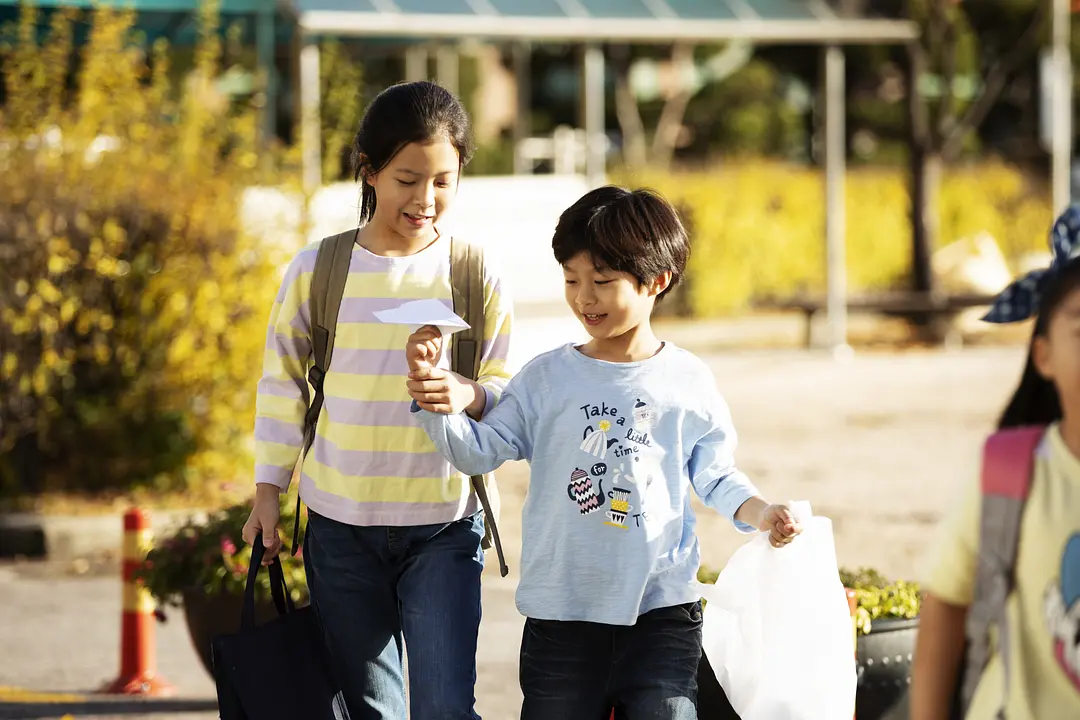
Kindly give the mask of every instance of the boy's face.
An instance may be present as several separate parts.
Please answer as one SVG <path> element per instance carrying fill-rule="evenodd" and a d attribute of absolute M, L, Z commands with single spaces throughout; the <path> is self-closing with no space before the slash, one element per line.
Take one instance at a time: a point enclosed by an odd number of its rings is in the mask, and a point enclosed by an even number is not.
<path fill-rule="evenodd" d="M 666 273 L 652 283 L 643 284 L 630 274 L 596 266 L 588 253 L 580 252 L 563 265 L 566 302 L 594 339 L 611 339 L 621 337 L 648 322 L 657 296 L 670 284 L 670 274 Z"/>

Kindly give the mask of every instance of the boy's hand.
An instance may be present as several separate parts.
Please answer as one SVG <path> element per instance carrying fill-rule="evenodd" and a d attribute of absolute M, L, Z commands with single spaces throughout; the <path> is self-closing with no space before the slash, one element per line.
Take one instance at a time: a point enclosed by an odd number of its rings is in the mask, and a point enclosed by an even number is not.
<path fill-rule="evenodd" d="M 443 346 L 441 333 L 437 327 L 427 325 L 420 328 L 409 337 L 406 344 L 406 356 L 410 372 L 416 371 L 422 368 L 433 368 L 439 361 Z"/>
<path fill-rule="evenodd" d="M 798 535 L 802 533 L 802 528 L 795 520 L 788 507 L 782 504 L 771 504 L 766 506 L 762 513 L 758 529 L 769 532 L 769 541 L 774 547 L 781 548 L 787 545 Z"/>
<path fill-rule="evenodd" d="M 456 414 L 465 411 L 475 418 L 480 418 L 487 400 L 486 392 L 477 384 L 449 371 L 431 366 L 422 366 L 409 372 L 407 387 L 410 395 L 422 409 L 437 413 L 448 414 Z"/>

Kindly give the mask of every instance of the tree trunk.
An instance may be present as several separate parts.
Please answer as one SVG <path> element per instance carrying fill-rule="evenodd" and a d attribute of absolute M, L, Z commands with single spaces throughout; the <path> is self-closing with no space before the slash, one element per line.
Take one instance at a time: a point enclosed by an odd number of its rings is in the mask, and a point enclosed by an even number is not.
<path fill-rule="evenodd" d="M 15 478 L 15 493 L 24 497 L 35 497 L 39 495 L 45 490 L 42 470 L 43 462 L 37 430 L 20 436 L 16 441 L 11 453 Z"/>
<path fill-rule="evenodd" d="M 912 231 L 911 275 L 911 290 L 931 293 L 935 287 L 931 264 L 931 254 L 938 241 L 937 201 L 941 172 L 941 158 L 934 148 L 932 132 L 935 124 L 931 120 L 926 102 L 919 90 L 919 79 L 926 73 L 928 61 L 926 48 L 918 42 L 913 42 L 907 47 L 909 63 L 907 78 L 907 89 L 909 116 L 909 158 L 910 162 L 909 175 L 911 207 L 910 212 Z"/>
<path fill-rule="evenodd" d="M 688 104 L 694 93 L 693 88 L 680 86 L 667 96 L 657 126 L 653 132 L 651 151 L 645 127 L 629 81 L 631 59 L 629 49 L 624 46 L 613 50 L 611 55 L 615 69 L 615 104 L 616 114 L 623 137 L 623 160 L 630 167 L 640 167 L 651 164 L 664 168 L 670 165 Z M 693 46 L 678 43 L 673 46 L 671 60 L 675 82 L 680 82 L 687 67 L 693 68 Z"/>
<path fill-rule="evenodd" d="M 680 85 L 666 100 L 654 134 L 652 149 L 652 160 L 658 167 L 666 169 L 670 165 L 683 123 L 687 107 L 693 93 L 691 88 L 680 83 L 686 69 L 693 69 L 693 46 L 677 43 L 673 48 L 671 60 L 673 73 Z"/>
<path fill-rule="evenodd" d="M 910 287 L 915 292 L 933 293 L 936 285 L 932 267 L 932 254 L 940 243 L 940 190 L 944 165 L 959 156 L 966 135 L 978 128 L 1003 89 L 1007 80 L 1037 48 L 1045 14 L 1044 3 L 1038 3 L 1030 23 L 1018 41 L 984 73 L 982 93 L 960 114 L 956 108 L 952 85 L 956 74 L 958 36 L 956 22 L 943 2 L 932 0 L 925 15 L 923 38 L 908 45 L 908 88 L 910 147 L 910 183 L 912 238 Z M 932 109 L 919 92 L 919 80 L 931 70 L 931 61 L 941 79 L 943 96 Z M 936 335 L 940 331 L 926 314 L 916 314 L 910 319 L 925 331 L 928 327 Z M 918 17 L 913 0 L 905 2 L 905 15 L 910 18 Z"/>
<path fill-rule="evenodd" d="M 615 109 L 623 140 L 623 160 L 629 168 L 638 168 L 645 166 L 648 162 L 646 133 L 637 103 L 629 83 L 629 71 L 631 59 L 628 47 L 612 47 L 611 56 L 615 73 Z"/>
<path fill-rule="evenodd" d="M 908 95 L 911 139 L 912 267 L 911 286 L 914 291 L 933 292 L 935 288 L 931 261 L 932 253 L 939 244 L 940 225 L 939 196 L 944 164 L 954 160 L 960 153 L 965 135 L 979 127 L 1009 78 L 1037 48 L 1045 13 L 1042 4 L 1038 5 L 1029 24 L 1017 42 L 986 71 L 983 92 L 957 117 L 951 86 L 955 73 L 957 33 L 942 4 L 933 4 L 928 17 L 924 44 L 917 42 L 909 44 Z M 919 79 L 928 71 L 930 59 L 936 55 L 940 64 L 944 94 L 934 114 L 918 90 Z"/>
<path fill-rule="evenodd" d="M 940 154 L 924 148 L 913 147 L 911 154 L 911 167 L 912 229 L 913 233 L 912 252 L 912 290 L 919 292 L 934 292 L 935 284 L 932 269 L 932 254 L 940 239 L 940 192 L 943 164 Z"/>

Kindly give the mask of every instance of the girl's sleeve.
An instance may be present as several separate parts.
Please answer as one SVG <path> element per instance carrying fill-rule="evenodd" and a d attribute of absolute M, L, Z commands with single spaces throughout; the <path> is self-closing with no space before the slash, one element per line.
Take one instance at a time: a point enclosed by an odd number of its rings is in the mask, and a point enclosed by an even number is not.
<path fill-rule="evenodd" d="M 972 601 L 977 562 L 981 484 L 978 473 L 974 473 L 973 481 L 966 481 L 937 529 L 937 535 L 927 557 L 922 587 L 942 600 L 953 605 L 968 606 Z"/>
<path fill-rule="evenodd" d="M 484 340 L 482 345 L 478 382 L 487 394 L 484 416 L 493 409 L 499 400 L 511 377 L 508 367 L 513 319 L 513 310 L 512 299 L 498 269 L 490 262 L 485 262 L 484 312 L 485 316 Z"/>
<path fill-rule="evenodd" d="M 310 321 L 308 298 L 317 245 L 297 255 L 287 270 L 270 312 L 262 372 L 257 388 L 254 437 L 255 482 L 275 485 L 284 490 L 289 486 L 293 470 L 303 446 L 303 420 L 309 404 L 309 387 L 306 377 L 311 360 Z"/>

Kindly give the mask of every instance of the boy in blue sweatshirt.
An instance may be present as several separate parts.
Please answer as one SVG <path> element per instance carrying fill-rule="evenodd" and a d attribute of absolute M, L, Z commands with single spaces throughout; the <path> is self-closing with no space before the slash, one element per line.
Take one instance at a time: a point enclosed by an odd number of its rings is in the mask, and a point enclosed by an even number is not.
<path fill-rule="evenodd" d="M 518 610 L 527 617 L 520 654 L 520 682 L 524 697 L 521 720 L 603 720 L 614 705 L 626 719 L 693 720 L 696 716 L 696 675 L 701 653 L 701 603 L 694 586 L 700 558 L 689 489 L 743 532 L 767 531 L 774 546 L 783 547 L 801 531 L 786 506 L 768 504 L 734 464 L 736 437 L 728 409 L 707 366 L 691 353 L 657 338 L 649 319 L 655 303 L 679 282 L 689 257 L 688 237 L 673 207 L 657 194 L 608 186 L 589 192 L 562 214 L 553 238 L 554 255 L 564 270 L 566 301 L 592 337 L 585 345 L 568 344 L 534 358 L 509 383 L 499 403 L 479 423 L 464 414 L 448 414 L 449 404 L 428 378 L 443 348 L 438 329 L 425 326 L 408 340 L 409 388 L 418 420 L 440 451 L 458 470 L 474 475 L 493 471 L 507 461 L 526 459 L 531 465 L 530 487 L 523 507 L 521 575 L 516 597 Z"/>

